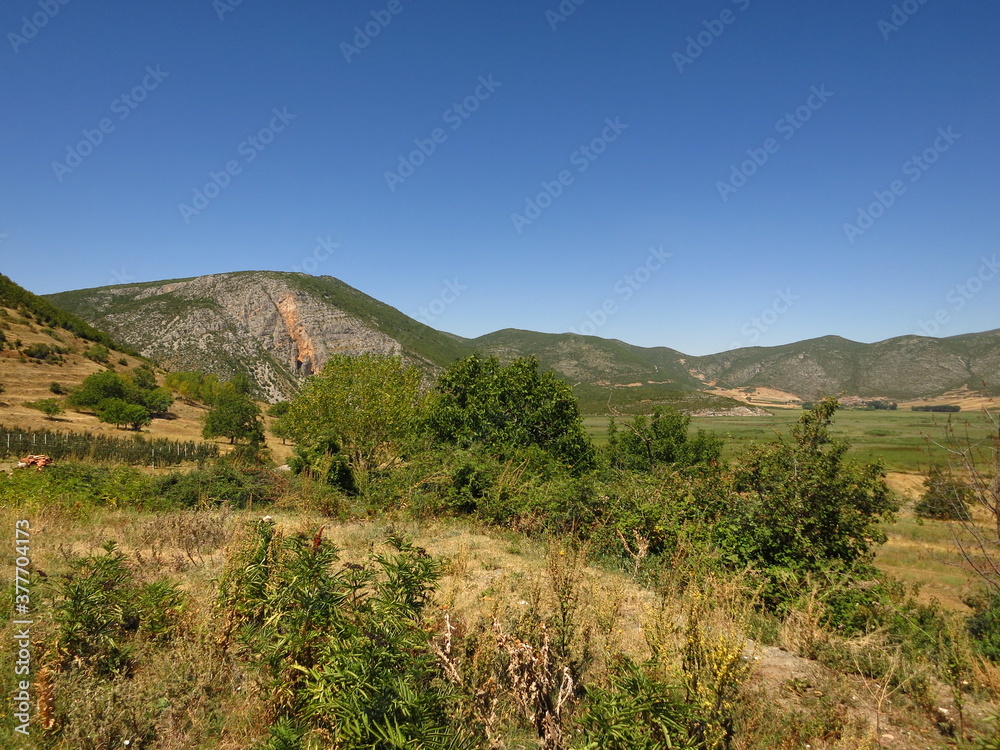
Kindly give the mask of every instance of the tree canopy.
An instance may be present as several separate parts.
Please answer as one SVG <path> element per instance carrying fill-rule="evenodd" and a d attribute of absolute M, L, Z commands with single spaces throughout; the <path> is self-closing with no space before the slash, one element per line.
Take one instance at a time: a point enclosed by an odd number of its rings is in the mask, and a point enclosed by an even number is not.
<path fill-rule="evenodd" d="M 338 355 L 331 357 L 320 373 L 310 377 L 278 422 L 276 434 L 295 440 L 301 450 L 343 454 L 352 468 L 362 474 L 396 458 L 413 437 L 422 400 L 420 371 L 416 367 L 405 365 L 399 357 L 366 354 L 360 356 Z"/>
<path fill-rule="evenodd" d="M 437 440 L 465 447 L 480 444 L 497 454 L 528 447 L 539 447 L 579 473 L 592 468 L 595 462 L 594 449 L 585 432 L 577 401 L 569 385 L 550 372 L 540 372 L 535 357 L 517 359 L 505 366 L 496 357 L 484 358 L 476 354 L 455 363 L 439 378 L 430 405 L 426 424 Z"/>

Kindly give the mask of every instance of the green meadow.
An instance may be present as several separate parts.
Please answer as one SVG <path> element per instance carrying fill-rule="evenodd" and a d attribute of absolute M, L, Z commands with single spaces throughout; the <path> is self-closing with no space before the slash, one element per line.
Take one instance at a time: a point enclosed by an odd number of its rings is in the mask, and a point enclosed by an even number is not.
<path fill-rule="evenodd" d="M 972 411 L 950 415 L 904 410 L 892 411 L 842 410 L 837 413 L 831 430 L 832 436 L 851 442 L 851 455 L 866 460 L 882 459 L 889 470 L 912 473 L 925 471 L 930 464 L 944 462 L 944 450 L 933 443 L 943 441 L 949 418 L 962 435 L 967 428 L 971 436 L 978 439 L 986 436 L 987 431 L 982 415 Z M 724 457 L 733 457 L 750 443 L 766 443 L 788 435 L 801 414 L 800 410 L 774 410 L 768 417 L 697 417 L 692 420 L 692 427 L 720 434 L 726 441 Z M 585 423 L 592 437 L 600 444 L 606 443 L 608 417 L 586 417 Z"/>

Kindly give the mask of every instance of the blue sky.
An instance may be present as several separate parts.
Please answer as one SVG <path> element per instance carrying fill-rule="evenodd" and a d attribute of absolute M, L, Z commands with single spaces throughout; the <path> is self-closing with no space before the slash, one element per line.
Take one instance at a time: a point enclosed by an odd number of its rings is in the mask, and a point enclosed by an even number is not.
<path fill-rule="evenodd" d="M 992 0 L 812 3 L 748 0 L 652 2 L 593 0 L 481 3 L 452 0 L 344 0 L 339 3 L 187 0 L 158 3 L 13 0 L 0 11 L 0 80 L 5 110 L 0 122 L 0 270 L 35 293 L 241 270 L 298 270 L 334 276 L 438 328 L 472 337 L 510 326 L 552 332 L 575 331 L 697 354 L 833 334 L 866 342 L 919 331 L 946 336 L 999 327 L 1000 152 L 1000 10 Z"/>

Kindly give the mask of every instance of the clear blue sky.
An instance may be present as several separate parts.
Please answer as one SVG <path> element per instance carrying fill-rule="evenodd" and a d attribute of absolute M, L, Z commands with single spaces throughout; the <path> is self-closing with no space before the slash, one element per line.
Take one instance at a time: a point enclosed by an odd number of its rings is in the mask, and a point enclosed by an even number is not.
<path fill-rule="evenodd" d="M 923 330 L 948 335 L 1000 327 L 1000 274 L 993 264 L 1000 236 L 1000 7 L 992 0 L 831 3 L 748 0 L 461 2 L 456 0 L 292 1 L 178 0 L 158 3 L 12 0 L 0 12 L 1 162 L 0 270 L 36 293 L 239 270 L 302 270 L 332 275 L 436 327 L 470 337 L 510 326 L 557 333 L 571 330 L 702 354 L 750 344 L 779 344 L 829 333 L 868 342 Z"/>

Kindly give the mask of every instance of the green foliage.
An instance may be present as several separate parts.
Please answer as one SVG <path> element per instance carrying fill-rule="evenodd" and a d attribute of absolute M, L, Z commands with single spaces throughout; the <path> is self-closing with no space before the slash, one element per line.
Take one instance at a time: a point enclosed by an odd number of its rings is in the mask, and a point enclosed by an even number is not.
<path fill-rule="evenodd" d="M 606 450 L 611 466 L 615 468 L 644 471 L 653 471 L 657 465 L 669 465 L 688 466 L 718 462 L 724 445 L 720 436 L 700 430 L 693 438 L 689 437 L 690 417 L 673 409 L 665 409 L 655 409 L 651 417 L 639 415 L 623 425 L 624 429 L 619 431 L 613 417 L 610 421 L 607 446 Z"/>
<path fill-rule="evenodd" d="M 150 413 L 145 407 L 138 404 L 130 403 L 120 398 L 109 398 L 101 401 L 98 405 L 96 411 L 99 420 L 104 423 L 114 424 L 118 428 L 128 427 L 136 432 L 153 421 Z"/>
<path fill-rule="evenodd" d="M 74 459 L 100 463 L 119 463 L 137 465 L 154 464 L 158 466 L 173 465 L 188 461 L 204 461 L 218 456 L 218 448 L 214 444 L 176 441 L 161 438 L 150 440 L 138 435 L 131 438 L 124 438 L 69 431 L 65 432 L 40 429 L 36 430 L 0 425 L 0 457 L 19 456 L 29 452 L 44 452 L 55 460 Z"/>
<path fill-rule="evenodd" d="M 153 492 L 171 507 L 194 508 L 210 505 L 227 504 L 234 508 L 250 508 L 256 505 L 270 503 L 275 499 L 277 488 L 272 475 L 261 472 L 242 471 L 229 463 L 219 462 L 207 468 L 188 472 L 175 472 L 153 478 L 152 483 Z"/>
<path fill-rule="evenodd" d="M 107 364 L 110 354 L 109 348 L 99 343 L 92 346 L 83 352 L 85 357 L 95 362 L 102 364 Z"/>
<path fill-rule="evenodd" d="M 66 354 L 67 350 L 61 347 L 40 343 L 34 343 L 24 348 L 22 353 L 27 357 L 35 360 L 56 363 L 64 361 L 62 355 Z"/>
<path fill-rule="evenodd" d="M 956 413 L 961 411 L 961 407 L 958 405 L 932 405 L 928 406 L 912 406 L 911 411 L 922 412 L 947 413 Z"/>
<path fill-rule="evenodd" d="M 215 397 L 213 407 L 205 416 L 202 436 L 207 439 L 222 437 L 229 438 L 231 444 L 238 441 L 250 444 L 263 444 L 264 438 L 260 407 L 235 387 L 228 386 L 222 388 Z"/>
<path fill-rule="evenodd" d="M 111 371 L 95 373 L 87 377 L 80 386 L 71 391 L 67 401 L 72 408 L 94 411 L 102 422 L 131 427 L 136 430 L 150 422 L 152 416 L 164 416 L 174 400 L 167 389 L 156 387 L 155 377 L 150 369 L 140 367 L 127 377 Z"/>
<path fill-rule="evenodd" d="M 751 564 L 767 568 L 784 568 L 800 571 L 818 570 L 834 560 L 847 565 L 871 561 L 875 546 L 886 540 L 878 524 L 890 520 L 897 507 L 884 479 L 884 470 L 879 463 L 859 464 L 845 459 L 848 444 L 830 439 L 829 428 L 838 404 L 830 398 L 802 416 L 793 430 L 794 444 L 782 442 L 750 448 L 735 471 L 734 488 L 737 492 L 730 515 L 720 527 L 719 545 L 737 565 Z"/>
<path fill-rule="evenodd" d="M 40 411 L 49 419 L 53 419 L 58 415 L 63 414 L 65 410 L 59 400 L 50 398 L 23 403 L 23 406 Z"/>
<path fill-rule="evenodd" d="M 50 392 L 56 395 L 66 395 L 70 392 L 65 387 L 58 382 L 53 381 L 49 387 Z"/>
<path fill-rule="evenodd" d="M 119 399 L 123 401 L 128 401 L 131 394 L 126 381 L 117 373 L 105 371 L 93 374 L 87 377 L 80 386 L 72 390 L 67 401 L 71 407 L 86 409 L 96 409 L 102 401 L 109 399 Z"/>
<path fill-rule="evenodd" d="M 915 514 L 920 517 L 941 520 L 952 520 L 967 521 L 972 520 L 968 505 L 975 501 L 973 489 L 960 479 L 948 473 L 939 466 L 932 466 L 924 483 L 924 494 L 914 507 Z"/>
<path fill-rule="evenodd" d="M 421 626 L 421 615 L 433 591 L 439 567 L 426 553 L 400 538 L 389 538 L 390 554 L 371 554 L 364 564 L 339 565 L 338 549 L 322 538 L 322 531 L 283 538 L 267 520 L 250 524 L 248 537 L 227 567 L 220 584 L 220 601 L 236 629 L 237 638 L 268 680 L 278 720 L 271 734 L 270 748 L 305 748 L 310 736 L 344 749 L 421 747 L 430 750 L 468 746 L 461 731 L 448 717 L 448 689 L 426 633 Z"/>
<path fill-rule="evenodd" d="M 105 345 L 135 356 L 135 352 L 117 345 L 112 339 L 77 317 L 57 307 L 47 300 L 31 293 L 21 287 L 0 273 L 0 305 L 16 309 L 21 312 L 31 314 L 41 324 L 66 330 L 81 338 Z"/>
<path fill-rule="evenodd" d="M 588 693 L 587 709 L 581 720 L 582 738 L 575 746 L 583 750 L 659 750 L 663 748 L 689 749 L 694 750 L 703 746 L 688 728 L 693 723 L 691 709 L 686 703 L 681 690 L 654 677 L 651 669 L 645 669 L 623 656 L 610 669 L 608 687 L 591 689 Z"/>
<path fill-rule="evenodd" d="M 194 372 L 172 372 L 167 374 L 165 378 L 165 386 L 170 390 L 187 399 L 200 402 L 209 405 L 213 404 L 217 396 L 224 387 L 216 375 L 198 371 Z"/>
<path fill-rule="evenodd" d="M 534 446 L 547 451 L 578 474 L 595 467 L 595 451 L 585 432 L 577 403 L 570 387 L 551 372 L 540 373 L 535 358 L 518 359 L 505 366 L 497 359 L 473 355 L 454 364 L 439 378 L 429 409 L 427 427 L 437 440 L 464 448 L 479 444 L 499 456 L 510 455 L 512 451 Z"/>
<path fill-rule="evenodd" d="M 1000 663 L 1000 595 L 990 592 L 970 598 L 966 603 L 973 608 L 973 614 L 969 619 L 967 624 L 968 630 L 978 651 L 984 656 L 995 662 Z"/>
<path fill-rule="evenodd" d="M 105 554 L 78 558 L 72 562 L 70 575 L 54 586 L 53 616 L 58 628 L 55 646 L 61 668 L 85 668 L 104 675 L 128 675 L 134 666 L 137 642 L 142 641 L 160 641 L 172 637 L 185 605 L 185 598 L 175 586 L 162 580 L 146 584 L 138 582 L 129 568 L 124 555 L 117 550 L 114 542 L 107 542 L 103 548 Z"/>
<path fill-rule="evenodd" d="M 290 408 L 290 403 L 287 401 L 280 401 L 271 405 L 267 410 L 268 415 L 275 418 L 279 418 L 287 414 Z"/>
<path fill-rule="evenodd" d="M 299 446 L 301 461 L 320 474 L 329 473 L 329 467 L 316 467 L 311 458 L 342 453 L 359 486 L 365 488 L 369 472 L 384 466 L 390 466 L 405 453 L 414 440 L 418 413 L 422 400 L 419 371 L 414 367 L 404 365 L 400 358 L 367 354 L 359 356 L 337 355 L 329 360 L 321 373 L 311 377 L 280 420 L 277 435 L 294 439 Z"/>

